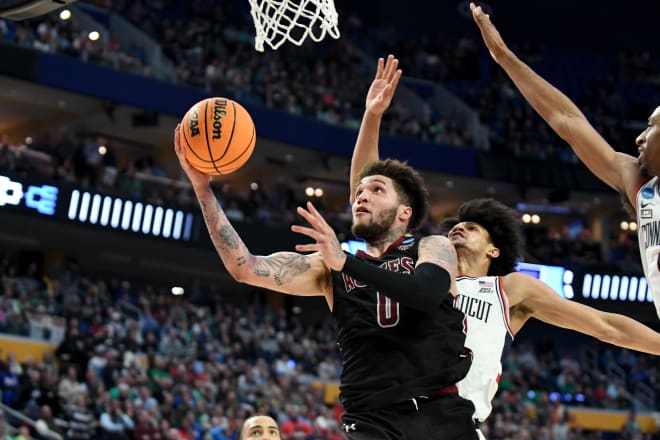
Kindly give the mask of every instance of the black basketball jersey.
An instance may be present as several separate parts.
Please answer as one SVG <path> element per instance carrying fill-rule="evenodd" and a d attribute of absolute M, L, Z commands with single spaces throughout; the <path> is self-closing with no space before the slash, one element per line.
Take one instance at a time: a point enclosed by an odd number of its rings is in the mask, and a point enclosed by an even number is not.
<path fill-rule="evenodd" d="M 438 306 L 427 311 L 419 311 L 392 300 L 375 289 L 343 273 L 333 272 L 333 311 L 337 332 L 337 340 L 343 359 L 343 371 L 341 377 L 340 395 L 341 403 L 347 411 L 375 409 L 422 396 L 430 396 L 436 391 L 454 384 L 465 376 L 471 363 L 471 357 L 464 348 L 464 314 L 453 307 L 453 297 L 445 292 L 437 292 L 447 296 Z M 413 274 L 418 254 L 418 237 L 405 236 L 392 245 L 382 257 L 374 258 L 358 250 L 357 257 L 395 272 Z"/>

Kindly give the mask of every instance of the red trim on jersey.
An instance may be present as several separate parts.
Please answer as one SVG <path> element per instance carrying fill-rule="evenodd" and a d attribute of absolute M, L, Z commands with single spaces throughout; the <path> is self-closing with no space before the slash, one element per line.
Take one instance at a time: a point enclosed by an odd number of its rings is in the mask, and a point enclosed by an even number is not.
<path fill-rule="evenodd" d="M 504 308 L 503 312 L 505 319 L 505 323 L 508 331 L 513 338 L 513 331 L 512 333 L 509 317 L 509 306 L 508 299 L 504 291 L 502 277 L 498 276 L 498 284 L 499 288 L 496 290 L 501 299 L 502 304 Z"/>
<path fill-rule="evenodd" d="M 365 258 L 375 260 L 379 260 L 380 258 L 385 255 L 391 250 L 395 247 L 399 246 L 404 240 L 410 238 L 414 238 L 413 236 L 409 235 L 404 235 L 397 240 L 389 246 L 387 247 L 385 251 L 381 256 L 381 257 L 377 257 L 371 255 L 360 249 L 355 254 Z"/>
<path fill-rule="evenodd" d="M 458 394 L 458 389 L 456 385 L 450 385 L 444 388 L 440 389 L 439 389 L 430 393 L 430 396 L 437 397 L 435 396 L 440 396 L 453 395 Z"/>
<path fill-rule="evenodd" d="M 649 182 L 654 176 L 650 176 L 641 180 L 637 185 L 635 192 L 635 202 L 634 206 L 635 218 L 636 222 L 639 223 L 638 221 L 637 214 L 637 208 L 638 200 L 640 192 L 642 186 Z"/>
<path fill-rule="evenodd" d="M 502 374 L 503 373 L 499 373 L 496 379 L 496 382 L 499 384 Z"/>

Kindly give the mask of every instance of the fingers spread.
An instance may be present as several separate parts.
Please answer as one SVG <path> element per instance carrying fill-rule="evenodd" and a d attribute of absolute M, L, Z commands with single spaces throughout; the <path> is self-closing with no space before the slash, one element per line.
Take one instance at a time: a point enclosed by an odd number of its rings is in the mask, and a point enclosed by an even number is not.
<path fill-rule="evenodd" d="M 309 236 L 310 237 L 316 239 L 319 235 L 318 231 L 315 230 L 315 229 L 298 225 L 292 225 L 291 228 L 292 231 L 298 233 Z"/>
<path fill-rule="evenodd" d="M 377 73 L 376 71 L 375 79 L 379 79 L 382 78 L 383 74 L 384 66 L 384 62 L 383 58 L 379 58 L 377 64 Z"/>
<path fill-rule="evenodd" d="M 317 244 L 297 244 L 296 246 L 295 244 L 295 249 L 300 252 L 318 252 L 319 248 Z"/>
<path fill-rule="evenodd" d="M 397 86 L 400 79 L 402 75 L 402 70 L 400 69 L 398 69 L 395 73 L 393 78 L 391 82 L 390 82 L 392 86 L 392 90 L 394 90 Z"/>

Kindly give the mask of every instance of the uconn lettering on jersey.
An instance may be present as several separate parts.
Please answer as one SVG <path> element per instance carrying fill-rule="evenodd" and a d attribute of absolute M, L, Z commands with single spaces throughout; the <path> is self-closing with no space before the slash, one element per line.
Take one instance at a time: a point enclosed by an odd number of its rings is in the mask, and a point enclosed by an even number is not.
<path fill-rule="evenodd" d="M 651 246 L 655 246 L 660 244 L 660 221 L 656 221 L 658 220 L 641 225 L 641 229 L 644 237 L 644 242 L 645 248 L 649 248 Z"/>
<path fill-rule="evenodd" d="M 487 301 L 480 299 L 459 294 L 455 296 L 454 306 L 461 311 L 467 316 L 476 318 L 487 323 L 488 321 L 490 312 L 493 304 Z"/>
<path fill-rule="evenodd" d="M 402 257 L 390 260 L 382 263 L 379 267 L 394 272 L 400 272 L 408 274 L 414 273 L 414 260 L 409 257 Z M 342 276 L 347 294 L 356 288 L 363 288 L 368 286 L 359 281 L 343 273 Z"/>

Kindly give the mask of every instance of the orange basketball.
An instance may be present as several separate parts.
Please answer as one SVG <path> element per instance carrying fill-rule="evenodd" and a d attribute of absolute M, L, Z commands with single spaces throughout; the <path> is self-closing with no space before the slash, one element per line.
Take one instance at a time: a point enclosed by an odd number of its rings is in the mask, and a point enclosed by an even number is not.
<path fill-rule="evenodd" d="M 203 100 L 192 106 L 183 117 L 180 142 L 185 148 L 186 157 L 192 166 L 204 173 L 212 175 L 219 175 L 228 174 L 242 167 L 253 153 L 256 140 L 256 130 L 250 114 L 238 103 L 230 99 L 221 97 L 215 97 Z"/>

